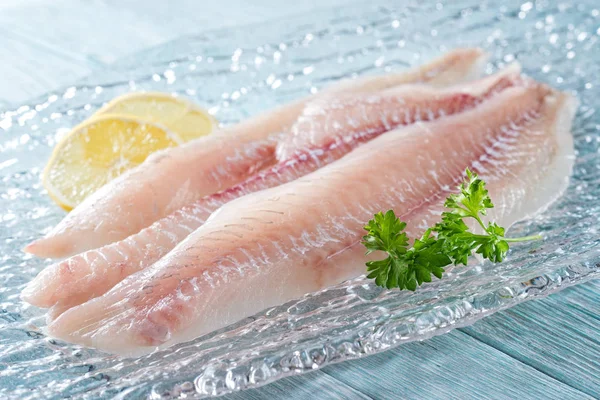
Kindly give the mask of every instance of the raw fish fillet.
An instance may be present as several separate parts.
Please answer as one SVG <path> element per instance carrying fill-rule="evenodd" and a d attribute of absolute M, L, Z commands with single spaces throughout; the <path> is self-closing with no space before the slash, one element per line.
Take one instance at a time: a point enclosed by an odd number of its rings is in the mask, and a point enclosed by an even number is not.
<path fill-rule="evenodd" d="M 443 200 L 462 178 L 465 168 L 471 168 L 486 180 L 496 207 L 490 211 L 490 217 L 505 227 L 545 207 L 566 188 L 573 161 L 573 143 L 569 130 L 577 102 L 567 94 L 533 83 L 525 87 L 510 87 L 469 111 L 432 122 L 419 123 L 384 134 L 357 148 L 342 158 L 292 182 L 241 197 L 222 206 L 199 228 L 154 265 L 129 277 L 102 296 L 65 311 L 47 327 L 50 335 L 68 341 L 123 355 L 137 355 L 192 339 L 268 308 L 365 273 L 365 250 L 360 242 L 364 225 L 376 212 L 392 208 L 408 225 L 409 236 L 414 237 L 439 218 Z"/>
<path fill-rule="evenodd" d="M 46 268 L 25 289 L 22 296 L 26 301 L 41 307 L 53 307 L 51 319 L 66 309 L 103 294 L 127 276 L 156 262 L 205 221 L 212 212 L 227 202 L 244 195 L 288 182 L 307 174 L 341 157 L 360 144 L 396 127 L 422 121 L 427 121 L 454 114 L 472 108 L 485 99 L 511 86 L 524 84 L 516 64 L 501 72 L 468 85 L 459 85 L 438 90 L 427 85 L 405 85 L 374 95 L 346 94 L 324 104 L 318 100 L 319 112 L 315 111 L 312 103 L 307 107 L 309 113 L 301 118 L 292 129 L 294 136 L 304 138 L 280 143 L 289 149 L 292 156 L 286 161 L 270 168 L 229 189 L 201 199 L 124 240 L 82 253 Z"/>
<path fill-rule="evenodd" d="M 195 200 L 227 188 L 242 181 L 263 168 L 275 164 L 276 135 L 287 130 L 302 111 L 310 97 L 265 113 L 206 137 L 200 138 L 182 146 L 165 150 L 152 155 L 142 164 L 110 182 L 88 198 L 71 212 L 51 231 L 44 237 L 29 244 L 24 251 L 43 257 L 64 257 L 124 239 Z M 486 58 L 480 49 L 457 49 L 424 66 L 407 72 L 359 79 L 335 85 L 318 96 L 333 96 L 339 93 L 371 92 L 409 82 L 428 82 L 434 85 L 445 85 L 468 79 L 479 73 Z"/>

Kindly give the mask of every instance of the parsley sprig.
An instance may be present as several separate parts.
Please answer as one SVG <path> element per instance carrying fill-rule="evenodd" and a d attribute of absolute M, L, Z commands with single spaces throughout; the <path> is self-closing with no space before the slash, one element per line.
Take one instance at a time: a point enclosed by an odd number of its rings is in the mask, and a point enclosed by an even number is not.
<path fill-rule="evenodd" d="M 431 282 L 433 275 L 441 280 L 445 267 L 449 265 L 467 264 L 469 258 L 474 252 L 493 262 L 503 261 L 509 248 L 509 243 L 542 239 L 539 235 L 516 238 L 506 238 L 504 228 L 493 222 L 484 223 L 482 217 L 486 216 L 486 210 L 494 207 L 484 183 L 475 173 L 466 169 L 467 180 L 458 187 L 460 193 L 452 194 L 446 199 L 444 206 L 450 210 L 442 213 L 441 221 L 425 231 L 422 237 L 415 240 L 413 245 L 409 248 L 409 239 L 404 230 L 407 224 L 398 219 L 393 210 L 377 213 L 364 228 L 367 232 L 363 239 L 367 255 L 375 251 L 384 251 L 388 256 L 384 259 L 366 262 L 369 279 L 374 279 L 377 285 L 390 289 L 395 288 L 413 290 L 425 282 Z M 474 219 L 483 231 L 481 235 L 469 231 L 469 227 L 464 221 L 469 219 Z"/>

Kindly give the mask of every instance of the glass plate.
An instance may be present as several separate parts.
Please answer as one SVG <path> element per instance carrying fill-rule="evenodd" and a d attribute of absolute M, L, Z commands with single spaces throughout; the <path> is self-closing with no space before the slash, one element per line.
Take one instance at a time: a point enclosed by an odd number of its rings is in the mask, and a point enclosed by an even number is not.
<path fill-rule="evenodd" d="M 418 2 L 396 7 L 393 1 L 376 0 L 364 5 L 314 13 L 279 21 L 180 39 L 131 57 L 66 89 L 50 94 L 0 115 L 0 211 L 0 398 L 29 398 L 198 397 L 241 389 L 379 351 L 404 342 L 424 339 L 450 330 L 526 300 L 548 294 L 575 283 L 600 276 L 600 236 L 597 230 L 600 212 L 600 127 L 598 87 L 600 81 L 599 12 L 591 0 L 574 6 L 541 1 L 503 5 L 477 1 Z M 40 184 L 40 171 L 59 137 L 115 95 L 134 90 L 161 90 L 188 96 L 205 105 L 224 123 L 230 123 L 293 98 L 300 97 L 342 77 L 398 70 L 418 64 L 456 45 L 478 45 L 492 53 L 488 73 L 517 58 L 529 74 L 560 89 L 575 92 L 582 103 L 573 128 L 577 151 L 576 169 L 567 193 L 543 215 L 515 226 L 512 235 L 543 231 L 547 238 L 544 242 L 516 246 L 506 263 L 474 265 L 452 271 L 442 280 L 427 284 L 415 293 L 384 291 L 359 278 L 266 311 L 202 338 L 139 359 L 121 359 L 47 338 L 42 332 L 44 312 L 21 302 L 18 295 L 25 284 L 49 263 L 24 254 L 19 249 L 58 222 L 65 215 L 50 201 Z"/>

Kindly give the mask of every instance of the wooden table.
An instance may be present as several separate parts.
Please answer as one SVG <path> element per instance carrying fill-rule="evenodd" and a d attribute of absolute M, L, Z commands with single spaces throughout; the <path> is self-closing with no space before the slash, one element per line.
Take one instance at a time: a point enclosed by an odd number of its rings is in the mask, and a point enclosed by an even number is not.
<path fill-rule="evenodd" d="M 600 281 L 594 281 L 571 288 L 545 299 L 529 302 L 487 318 L 473 325 L 427 341 L 407 345 L 359 360 L 330 366 L 308 374 L 281 380 L 268 386 L 226 396 L 231 399 L 269 399 L 282 398 L 349 399 L 432 398 L 483 399 L 524 398 L 573 399 L 600 398 Z M 255 0 L 250 7 L 245 0 L 223 0 L 212 5 L 190 0 L 154 3 L 150 8 L 146 0 L 54 0 L 8 0 L 0 6 L 0 109 L 23 102 L 29 98 L 67 84 L 128 54 L 182 35 L 213 28 L 262 21 L 319 7 L 342 5 L 349 0 L 312 0 L 294 3 L 293 9 L 285 2 Z"/>

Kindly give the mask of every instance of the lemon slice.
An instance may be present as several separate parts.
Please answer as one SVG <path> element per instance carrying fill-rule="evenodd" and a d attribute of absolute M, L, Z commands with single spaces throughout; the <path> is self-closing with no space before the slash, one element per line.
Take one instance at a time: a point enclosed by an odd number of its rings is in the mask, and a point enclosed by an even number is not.
<path fill-rule="evenodd" d="M 96 112 L 95 116 L 108 113 L 133 116 L 154 122 L 158 122 L 177 134 L 185 142 L 208 134 L 215 130 L 218 124 L 216 120 L 205 110 L 186 99 L 159 92 L 138 92 L 123 95 L 114 99 Z"/>
<path fill-rule="evenodd" d="M 100 115 L 77 126 L 56 146 L 43 173 L 43 184 L 52 199 L 63 208 L 68 211 L 74 208 L 88 196 L 125 171 L 143 162 L 149 155 L 158 150 L 179 145 L 184 142 L 179 136 L 160 124 L 128 116 L 106 114 Z"/>

